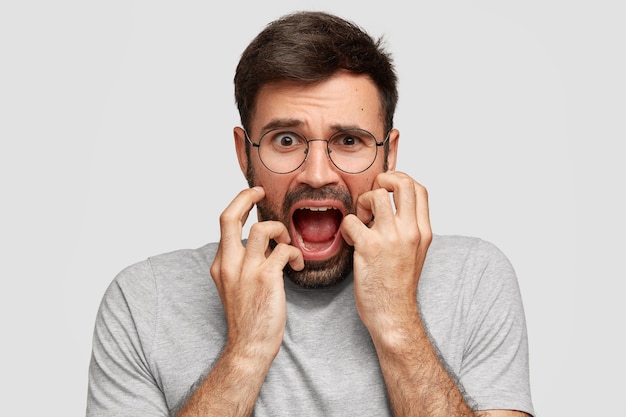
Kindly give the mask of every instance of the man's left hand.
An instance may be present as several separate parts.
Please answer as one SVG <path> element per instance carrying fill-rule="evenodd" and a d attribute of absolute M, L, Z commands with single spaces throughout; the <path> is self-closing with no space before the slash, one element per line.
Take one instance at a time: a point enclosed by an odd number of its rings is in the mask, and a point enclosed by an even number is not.
<path fill-rule="evenodd" d="M 356 214 L 345 216 L 341 226 L 341 232 L 347 243 L 354 247 L 354 272 L 356 305 L 361 318 L 375 340 L 394 329 L 401 331 L 402 324 L 412 322 L 418 313 L 416 296 L 418 282 L 432 236 L 429 215 L 427 190 L 406 174 L 400 172 L 388 172 L 377 175 L 371 191 L 362 194 L 357 201 Z"/>

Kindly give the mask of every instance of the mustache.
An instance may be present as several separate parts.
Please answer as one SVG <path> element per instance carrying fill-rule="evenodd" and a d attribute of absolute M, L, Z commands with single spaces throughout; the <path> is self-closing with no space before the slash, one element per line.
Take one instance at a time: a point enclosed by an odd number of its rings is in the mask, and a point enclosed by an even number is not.
<path fill-rule="evenodd" d="M 320 200 L 333 199 L 338 200 L 342 203 L 346 210 L 346 214 L 354 213 L 354 210 L 352 198 L 347 188 L 339 186 L 326 186 L 319 188 L 313 188 L 307 185 L 302 185 L 292 190 L 288 191 L 283 202 L 283 213 L 285 214 L 289 213 L 291 206 L 301 200 Z"/>

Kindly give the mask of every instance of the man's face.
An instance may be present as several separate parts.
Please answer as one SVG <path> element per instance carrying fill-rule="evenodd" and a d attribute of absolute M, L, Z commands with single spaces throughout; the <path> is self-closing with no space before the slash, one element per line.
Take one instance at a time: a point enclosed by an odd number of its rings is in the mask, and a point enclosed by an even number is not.
<path fill-rule="evenodd" d="M 291 237 L 291 244 L 301 250 L 305 261 L 304 271 L 294 271 L 287 267 L 287 272 L 292 280 L 302 286 L 313 287 L 332 285 L 343 279 L 352 269 L 352 248 L 346 244 L 338 230 L 344 215 L 354 213 L 358 196 L 371 189 L 375 177 L 384 170 L 384 147 L 379 147 L 375 161 L 369 169 L 357 174 L 348 174 L 335 167 L 329 158 L 325 141 L 314 141 L 309 143 L 309 152 L 305 163 L 294 171 L 286 174 L 277 174 L 266 168 L 261 162 L 256 148 L 250 148 L 250 160 L 246 157 L 245 147 L 246 139 L 242 128 L 235 128 L 235 140 L 241 168 L 250 183 L 264 187 L 266 197 L 257 205 L 259 221 L 277 220 L 286 225 Z M 380 100 L 375 84 L 366 76 L 340 72 L 329 80 L 313 85 L 298 85 L 291 83 L 277 83 L 264 86 L 259 92 L 255 111 L 248 134 L 253 143 L 258 143 L 261 136 L 272 128 L 283 127 L 300 132 L 309 139 L 327 139 L 339 129 L 358 128 L 371 132 L 378 142 L 384 141 L 385 135 Z M 393 170 L 395 166 L 398 132 L 392 129 L 389 140 L 388 168 Z"/>

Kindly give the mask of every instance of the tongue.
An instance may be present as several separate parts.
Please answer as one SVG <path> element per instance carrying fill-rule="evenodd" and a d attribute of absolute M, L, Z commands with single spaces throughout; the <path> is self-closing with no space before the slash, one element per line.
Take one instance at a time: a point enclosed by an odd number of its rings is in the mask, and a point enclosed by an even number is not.
<path fill-rule="evenodd" d="M 319 211 L 315 212 L 308 210 L 298 210 L 294 216 L 295 225 L 301 236 L 305 242 L 316 243 L 320 243 L 329 241 L 333 239 L 336 233 L 340 219 L 340 214 L 338 210 Z"/>

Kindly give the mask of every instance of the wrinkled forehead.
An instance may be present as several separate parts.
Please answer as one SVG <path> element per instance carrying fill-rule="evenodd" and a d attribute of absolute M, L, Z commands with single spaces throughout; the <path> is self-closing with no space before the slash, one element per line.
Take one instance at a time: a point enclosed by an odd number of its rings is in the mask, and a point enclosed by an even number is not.
<path fill-rule="evenodd" d="M 296 128 L 308 135 L 327 135 L 329 132 L 347 128 L 360 128 L 376 134 L 382 134 L 384 121 L 380 96 L 377 88 L 368 76 L 343 72 L 323 81 L 312 84 L 303 84 L 291 82 L 279 82 L 267 84 L 260 89 L 256 99 L 255 108 L 252 114 L 250 129 L 255 135 L 276 127 L 289 127 Z"/>

